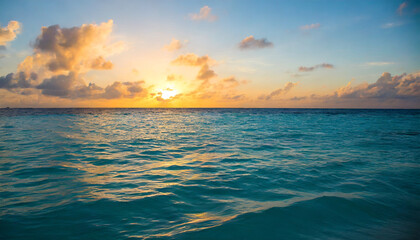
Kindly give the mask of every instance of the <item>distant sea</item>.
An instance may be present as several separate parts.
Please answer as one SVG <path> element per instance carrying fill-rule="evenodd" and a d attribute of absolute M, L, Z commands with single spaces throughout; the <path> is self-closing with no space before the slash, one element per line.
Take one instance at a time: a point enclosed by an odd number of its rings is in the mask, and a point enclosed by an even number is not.
<path fill-rule="evenodd" d="M 0 239 L 220 239 L 420 239 L 420 110 L 266 109 L 0 109 Z"/>

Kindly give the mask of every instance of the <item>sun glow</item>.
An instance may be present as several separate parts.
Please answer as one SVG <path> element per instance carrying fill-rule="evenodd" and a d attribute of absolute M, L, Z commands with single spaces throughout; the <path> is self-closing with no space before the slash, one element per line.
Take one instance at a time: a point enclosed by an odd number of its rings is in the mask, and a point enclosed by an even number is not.
<path fill-rule="evenodd" d="M 179 92 L 175 89 L 169 88 L 159 91 L 161 92 L 161 98 L 165 100 L 175 97 L 178 93 Z"/>

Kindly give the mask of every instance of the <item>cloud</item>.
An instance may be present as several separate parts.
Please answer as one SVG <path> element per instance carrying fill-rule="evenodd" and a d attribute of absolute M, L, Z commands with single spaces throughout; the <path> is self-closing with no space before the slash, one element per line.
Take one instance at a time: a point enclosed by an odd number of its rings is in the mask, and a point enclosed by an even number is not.
<path fill-rule="evenodd" d="M 113 21 L 109 20 L 108 22 L 99 25 L 89 24 L 84 24 L 80 27 L 66 28 L 62 28 L 57 25 L 42 28 L 41 33 L 37 38 L 34 45 L 34 50 L 35 54 L 33 60 L 35 61 L 41 57 L 42 64 L 49 68 L 47 69 L 52 72 L 69 71 L 74 71 L 78 72 L 101 68 L 107 69 L 112 68 L 112 64 L 105 61 L 102 55 L 106 54 L 110 56 L 110 47 L 104 44 L 112 31 Z M 37 56 L 36 54 L 42 54 L 42 56 Z"/>
<path fill-rule="evenodd" d="M 198 79 L 204 80 L 209 79 L 216 76 L 215 72 L 209 68 L 208 64 L 204 64 L 200 70 L 197 76 L 197 80 Z"/>
<path fill-rule="evenodd" d="M 296 96 L 291 98 L 288 100 L 295 101 L 300 101 L 305 100 L 309 97 L 305 96 L 299 97 Z"/>
<path fill-rule="evenodd" d="M 397 12 L 399 15 L 403 15 L 403 11 L 405 7 L 406 9 L 407 5 L 407 2 L 402 2 L 404 3 L 400 4 L 397 10 Z"/>
<path fill-rule="evenodd" d="M 291 74 L 290 76 L 293 78 L 298 78 L 302 76 L 301 74 Z"/>
<path fill-rule="evenodd" d="M 181 55 L 171 62 L 171 64 L 176 65 L 195 66 L 201 66 L 210 62 L 214 62 L 214 60 L 213 60 L 206 55 L 200 57 L 193 53 L 188 53 L 190 54 Z"/>
<path fill-rule="evenodd" d="M 143 96 L 146 94 L 146 89 L 143 87 L 144 81 L 128 82 L 119 82 L 117 81 L 110 85 L 105 88 L 105 92 L 100 95 L 100 98 L 112 99 L 117 98 L 132 98 L 136 97 Z"/>
<path fill-rule="evenodd" d="M 388 23 L 381 25 L 381 28 L 386 29 L 396 27 L 403 25 L 403 23 L 401 22 L 390 22 L 392 23 Z"/>
<path fill-rule="evenodd" d="M 352 87 L 350 82 L 347 86 L 338 89 L 333 95 L 339 98 L 353 98 L 367 99 L 371 98 L 382 99 L 399 99 L 420 98 L 420 72 L 409 74 L 395 75 L 397 76 L 392 77 L 390 73 L 384 72 L 380 78 L 374 83 L 370 84 L 365 83 Z"/>
<path fill-rule="evenodd" d="M 248 83 L 250 81 L 244 80 L 237 80 L 234 76 L 230 76 L 230 77 L 225 78 L 218 80 L 220 81 L 215 82 L 212 88 L 218 90 L 224 90 L 233 89 L 241 85 L 244 85 Z"/>
<path fill-rule="evenodd" d="M 201 8 L 199 13 L 194 13 L 189 15 L 191 20 L 197 21 L 201 21 L 203 20 L 211 22 L 215 21 L 219 18 L 216 16 L 211 14 L 211 8 L 207 6 L 205 6 Z"/>
<path fill-rule="evenodd" d="M 235 80 L 235 82 L 227 82 L 222 79 L 218 79 L 215 81 L 204 81 L 194 90 L 190 92 L 186 95 L 194 99 L 218 99 L 224 101 L 229 100 L 233 101 L 237 101 L 246 99 L 246 96 L 243 94 L 237 94 L 236 89 L 239 85 L 248 83 L 245 81 L 239 81 Z"/>
<path fill-rule="evenodd" d="M 394 62 L 368 62 L 366 63 L 365 64 L 365 65 L 370 66 L 383 66 L 395 64 Z"/>
<path fill-rule="evenodd" d="M 304 101 L 311 106 L 322 107 L 336 107 L 379 108 L 420 108 L 420 72 L 397 75 L 392 76 L 389 72 L 385 72 L 373 83 L 363 83 L 353 86 L 351 82 L 329 94 L 323 95 L 311 94 L 307 96 L 294 97 L 289 99 L 291 101 Z"/>
<path fill-rule="evenodd" d="M 322 68 L 331 69 L 335 67 L 331 64 L 325 63 L 321 63 L 323 64 L 319 64 L 311 67 L 305 67 L 303 66 L 299 67 L 298 71 L 301 72 L 309 72 L 319 68 Z"/>
<path fill-rule="evenodd" d="M 37 80 L 38 77 L 36 73 L 32 73 L 29 75 L 23 72 L 20 72 L 16 74 L 10 73 L 5 76 L 1 76 L 0 79 L 0 88 L 7 89 L 11 91 L 15 89 L 16 88 L 29 88 L 33 86 L 33 81 Z"/>
<path fill-rule="evenodd" d="M 195 80 L 199 80 L 197 85 L 194 90 L 184 94 L 183 97 L 187 97 L 195 99 L 218 99 L 237 101 L 245 99 L 245 96 L 242 94 L 237 94 L 235 90 L 239 86 L 248 82 L 244 80 L 238 80 L 233 76 L 226 78 L 218 79 L 216 72 L 209 67 L 217 61 L 214 60 L 206 55 L 200 57 L 192 53 L 190 53 L 185 55 L 181 55 L 171 62 L 174 65 L 189 66 L 196 67 L 200 67 Z M 170 74 L 167 79 L 169 81 L 175 81 L 178 77 Z"/>
<path fill-rule="evenodd" d="M 8 89 L 15 88 L 19 86 L 13 77 L 13 73 L 10 73 L 5 76 L 0 76 L 0 88 Z"/>
<path fill-rule="evenodd" d="M 202 80 L 207 80 L 211 78 L 216 76 L 216 75 L 214 71 L 210 69 L 209 65 L 215 62 L 215 61 L 206 55 L 200 57 L 198 56 L 193 53 L 188 53 L 190 54 L 182 55 L 178 56 L 178 57 L 170 63 L 173 65 L 196 66 L 200 66 L 201 68 L 197 76 L 197 79 Z"/>
<path fill-rule="evenodd" d="M 245 100 L 246 98 L 247 97 L 243 94 L 233 95 L 226 94 L 228 95 L 224 95 L 223 98 L 223 99 L 232 101 L 236 101 Z"/>
<path fill-rule="evenodd" d="M 101 70 L 106 70 L 114 68 L 112 62 L 108 61 L 107 61 L 101 56 L 98 57 L 92 61 L 91 67 L 92 69 Z"/>
<path fill-rule="evenodd" d="M 235 87 L 239 85 L 240 83 L 235 77 L 231 76 L 232 77 L 225 78 L 221 80 L 223 83 L 229 85 L 231 87 Z M 244 80 L 243 83 L 246 83 Z"/>
<path fill-rule="evenodd" d="M 242 40 L 239 44 L 239 48 L 242 50 L 251 49 L 258 49 L 262 48 L 273 47 L 273 43 L 269 42 L 268 40 L 264 38 L 260 39 L 255 39 L 254 36 L 251 35 Z"/>
<path fill-rule="evenodd" d="M 107 44 L 109 36 L 112 31 L 113 21 L 109 21 L 98 25 L 94 24 L 84 24 L 80 27 L 62 28 L 57 25 L 42 28 L 41 33 L 37 38 L 34 44 L 33 54 L 20 63 L 18 67 L 17 73 L 11 73 L 0 78 L 0 88 L 6 89 L 14 93 L 25 94 L 29 92 L 39 92 L 43 95 L 74 99 L 80 98 L 97 99 L 131 98 L 145 96 L 147 91 L 144 86 L 144 81 L 130 82 L 124 82 L 116 81 L 109 85 L 103 88 L 93 83 L 86 84 L 83 77 L 89 70 L 108 70 L 113 68 L 113 64 L 104 57 L 112 54 L 121 50 L 122 43 Z"/>
<path fill-rule="evenodd" d="M 167 76 L 167 80 L 168 82 L 175 81 L 179 81 L 183 79 L 182 75 L 179 75 L 171 74 Z"/>
<path fill-rule="evenodd" d="M 68 75 L 60 75 L 52 77 L 48 79 L 46 79 L 39 85 L 35 88 L 41 89 L 43 94 L 51 96 L 68 97 L 70 93 L 72 87 L 75 83 L 77 80 L 74 73 L 72 73 Z"/>
<path fill-rule="evenodd" d="M 270 100 L 274 97 L 279 95 L 283 95 L 286 94 L 293 88 L 297 85 L 297 83 L 287 82 L 283 88 L 280 88 L 275 90 L 269 94 L 267 95 L 262 95 L 257 98 L 260 100 Z"/>
<path fill-rule="evenodd" d="M 73 73 L 68 74 L 70 75 L 59 75 L 45 80 L 35 88 L 42 90 L 42 94 L 49 96 L 54 96 L 64 98 L 70 98 L 75 99 L 79 98 L 98 99 L 102 98 L 106 99 L 127 98 L 132 98 L 146 95 L 146 89 L 143 87 L 144 81 L 130 82 L 121 82 L 117 81 L 109 85 L 104 88 L 100 87 L 93 83 L 86 85 Z"/>
<path fill-rule="evenodd" d="M 152 93 L 151 95 L 153 98 L 154 96 L 156 100 L 160 102 L 168 102 L 179 98 L 183 96 L 183 94 L 181 93 L 176 93 L 178 92 L 174 89 L 170 88 L 166 88 L 166 89 L 160 91 L 156 93 Z"/>
<path fill-rule="evenodd" d="M 173 37 L 169 45 L 166 45 L 162 48 L 168 51 L 173 51 L 181 49 L 183 47 L 182 43 L 178 40 L 174 38 Z"/>
<path fill-rule="evenodd" d="M 300 26 L 300 29 L 304 31 L 307 30 L 316 29 L 320 27 L 321 26 L 320 23 L 315 23 L 311 24 L 302 26 Z"/>
<path fill-rule="evenodd" d="M 16 37 L 16 35 L 20 33 L 21 24 L 17 21 L 10 21 L 7 26 L 2 28 L 0 25 L 0 46 L 2 46 L 4 47 L 8 42 L 13 41 Z"/>

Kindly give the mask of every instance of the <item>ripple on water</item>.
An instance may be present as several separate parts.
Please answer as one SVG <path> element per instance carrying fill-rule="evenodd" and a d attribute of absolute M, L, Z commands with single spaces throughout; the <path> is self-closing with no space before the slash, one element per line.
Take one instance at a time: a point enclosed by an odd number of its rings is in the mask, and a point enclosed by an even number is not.
<path fill-rule="evenodd" d="M 68 239 L 72 237 L 80 239 L 126 239 L 130 238 L 189 239 L 410 239 L 419 235 L 420 207 L 419 159 L 420 155 L 420 110 L 371 110 L 238 109 L 12 109 L 0 111 L 0 239 Z"/>

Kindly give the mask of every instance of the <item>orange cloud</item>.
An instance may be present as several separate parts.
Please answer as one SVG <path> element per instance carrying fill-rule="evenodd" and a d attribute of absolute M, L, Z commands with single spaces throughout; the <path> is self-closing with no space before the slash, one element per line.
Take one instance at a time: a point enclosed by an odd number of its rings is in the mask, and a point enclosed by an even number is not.
<path fill-rule="evenodd" d="M 91 24 L 84 24 L 80 27 L 66 28 L 62 28 L 57 25 L 42 28 L 41 33 L 37 38 L 34 45 L 34 49 L 35 55 L 39 54 L 42 56 L 36 56 L 34 60 L 42 58 L 42 62 L 34 62 L 34 64 L 40 64 L 47 68 L 50 72 L 61 72 L 72 71 L 81 72 L 98 67 L 105 62 L 102 55 L 110 55 L 110 51 L 104 51 L 106 45 L 106 41 L 112 31 L 113 21 L 109 20 L 108 22 L 99 25 Z M 111 66 L 108 61 L 105 65 L 109 67 Z"/>
<path fill-rule="evenodd" d="M 170 44 L 164 46 L 163 49 L 167 50 L 168 51 L 173 51 L 181 49 L 183 46 L 184 45 L 180 42 L 181 41 L 174 38 L 173 37 L 170 43 Z"/>
<path fill-rule="evenodd" d="M 206 55 L 200 57 L 196 55 L 193 53 L 188 53 L 190 54 L 182 55 L 178 56 L 176 59 L 171 62 L 171 64 L 175 65 L 194 66 L 201 66 L 199 73 L 198 71 L 197 79 L 202 80 L 207 80 L 211 78 L 216 76 L 215 72 L 211 69 L 210 70 L 209 64 L 214 63 L 215 61 Z"/>
<path fill-rule="evenodd" d="M 180 75 L 171 74 L 167 76 L 167 81 L 169 82 L 174 81 L 178 81 L 183 79 L 184 78 Z"/>
<path fill-rule="evenodd" d="M 206 80 L 216 76 L 215 72 L 209 68 L 208 64 L 204 64 L 200 70 L 197 76 L 197 79 Z"/>
<path fill-rule="evenodd" d="M 101 69 L 105 70 L 112 69 L 113 65 L 112 62 L 108 61 L 107 61 L 101 56 L 100 56 L 96 58 L 96 59 L 92 61 L 91 67 L 92 69 L 101 70 Z"/>
<path fill-rule="evenodd" d="M 206 55 L 200 57 L 193 53 L 188 53 L 190 54 L 182 55 L 178 56 L 176 59 L 171 62 L 171 64 L 176 65 L 195 66 L 202 66 L 202 65 L 214 62 L 215 61 Z"/>
<path fill-rule="evenodd" d="M 21 24 L 17 21 L 10 21 L 7 26 L 2 28 L 0 25 L 0 46 L 2 46 L 4 47 L 8 42 L 13 41 L 20 32 Z"/>
<path fill-rule="evenodd" d="M 201 67 L 197 74 L 196 80 L 200 80 L 198 86 L 196 86 L 194 90 L 184 94 L 183 97 L 188 97 L 194 99 L 215 99 L 215 98 L 227 100 L 231 100 L 236 101 L 245 99 L 245 95 L 235 93 L 235 88 L 242 84 L 246 84 L 248 81 L 240 81 L 236 80 L 233 76 L 228 78 L 221 79 L 217 79 L 217 75 L 214 70 L 210 69 L 210 65 L 216 62 L 215 60 L 206 55 L 201 57 L 194 54 L 194 53 L 190 53 L 185 55 L 181 55 L 171 62 L 174 65 L 181 65 L 186 66 Z M 170 76 L 172 81 L 173 76 Z"/>
<path fill-rule="evenodd" d="M 103 88 L 93 83 L 86 84 L 83 77 L 89 70 L 110 70 L 114 65 L 103 57 L 108 56 L 120 50 L 122 43 L 107 44 L 109 36 L 112 32 L 113 20 L 108 21 L 99 25 L 93 24 L 84 24 L 80 27 L 62 28 L 57 25 L 42 28 L 41 33 L 37 38 L 34 45 L 34 53 L 19 64 L 17 73 L 12 73 L 0 78 L 0 88 L 6 89 L 12 92 L 23 94 L 40 92 L 42 95 L 73 99 L 80 98 L 96 99 L 103 98 L 107 99 L 124 98 L 131 98 L 144 96 L 147 91 L 143 81 L 131 82 L 123 82 L 117 81 Z"/>
<path fill-rule="evenodd" d="M 210 22 L 215 21 L 219 18 L 218 17 L 214 15 L 211 14 L 211 8 L 207 6 L 205 6 L 201 8 L 199 13 L 190 14 L 190 19 L 193 20 L 198 21 L 205 20 Z"/>

